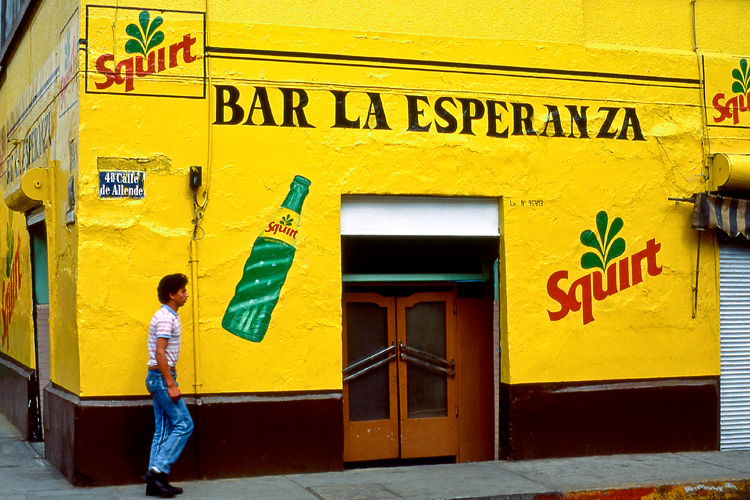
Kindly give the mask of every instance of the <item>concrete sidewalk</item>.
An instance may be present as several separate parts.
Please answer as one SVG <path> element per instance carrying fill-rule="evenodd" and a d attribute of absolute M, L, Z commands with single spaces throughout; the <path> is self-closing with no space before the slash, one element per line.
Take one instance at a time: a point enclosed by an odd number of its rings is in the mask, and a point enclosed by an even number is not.
<path fill-rule="evenodd" d="M 508 462 L 492 462 L 351 470 L 342 472 L 187 482 L 180 484 L 186 492 L 178 497 L 184 500 L 194 499 L 341 500 L 382 500 L 403 498 L 413 500 L 452 499 L 502 499 L 525 500 L 572 499 L 621 499 L 634 500 L 643 498 L 679 500 L 685 498 L 720 499 L 750 498 L 750 452 L 707 452 L 694 453 L 631 455 Z M 41 456 L 41 447 L 27 443 L 5 417 L 0 414 L 0 500 L 55 499 L 145 499 L 145 485 L 81 488 L 71 486 L 62 475 Z"/>

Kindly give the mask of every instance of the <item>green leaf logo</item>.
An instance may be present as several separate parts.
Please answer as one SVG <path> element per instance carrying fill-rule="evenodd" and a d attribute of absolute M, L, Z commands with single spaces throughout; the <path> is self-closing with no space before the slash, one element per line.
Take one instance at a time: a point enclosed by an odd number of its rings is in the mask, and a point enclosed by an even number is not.
<path fill-rule="evenodd" d="M 164 33 L 156 30 L 163 24 L 163 17 L 157 16 L 151 22 L 149 12 L 144 10 L 139 15 L 139 25 L 133 24 L 129 24 L 126 28 L 126 32 L 131 38 L 126 42 L 125 47 L 126 52 L 130 54 L 140 53 L 145 57 L 150 50 L 160 44 L 164 41 Z"/>
<path fill-rule="evenodd" d="M 623 238 L 614 239 L 623 227 L 623 222 L 621 218 L 614 219 L 610 225 L 607 213 L 601 210 L 596 217 L 596 222 L 597 232 L 587 230 L 582 232 L 580 238 L 581 243 L 588 247 L 595 249 L 598 253 L 590 252 L 586 252 L 581 258 L 581 264 L 584 269 L 600 268 L 605 271 L 609 262 L 624 253 L 626 245 Z"/>
<path fill-rule="evenodd" d="M 736 93 L 747 94 L 750 89 L 750 70 L 748 67 L 748 63 L 746 59 L 740 59 L 740 69 L 736 68 L 732 70 L 732 75 L 735 80 L 732 85 L 732 91 Z"/>
<path fill-rule="evenodd" d="M 280 224 L 288 227 L 292 226 L 293 222 L 293 218 L 289 215 L 287 215 L 280 220 Z"/>

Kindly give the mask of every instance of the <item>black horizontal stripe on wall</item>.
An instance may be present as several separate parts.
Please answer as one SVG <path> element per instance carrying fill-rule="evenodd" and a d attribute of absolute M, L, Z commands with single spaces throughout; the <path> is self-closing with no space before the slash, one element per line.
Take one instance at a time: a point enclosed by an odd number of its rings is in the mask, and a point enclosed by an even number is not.
<path fill-rule="evenodd" d="M 562 77 L 566 79 L 583 78 L 585 82 L 594 79 L 608 79 L 619 83 L 638 84 L 647 84 L 663 86 L 677 86 L 681 88 L 698 88 L 700 81 L 695 79 L 599 72 L 515 66 L 410 59 L 302 52 L 218 47 L 206 47 L 207 56 L 222 58 L 249 58 L 241 56 L 260 56 L 271 58 L 299 59 L 300 63 L 313 59 L 319 64 L 359 65 L 368 66 L 377 65 L 382 68 L 384 64 L 399 66 L 388 66 L 393 69 L 411 69 L 421 71 L 435 71 L 434 67 L 443 70 L 450 69 L 468 73 L 476 71 L 489 71 L 491 75 L 500 72 L 509 73 L 513 76 Z"/>

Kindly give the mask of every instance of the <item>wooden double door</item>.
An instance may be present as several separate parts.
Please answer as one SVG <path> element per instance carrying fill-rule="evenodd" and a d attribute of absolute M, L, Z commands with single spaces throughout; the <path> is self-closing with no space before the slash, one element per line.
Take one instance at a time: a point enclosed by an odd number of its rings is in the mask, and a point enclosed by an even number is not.
<path fill-rule="evenodd" d="M 458 452 L 457 411 L 458 413 L 456 350 L 456 301 L 454 292 L 424 292 L 405 297 L 388 297 L 373 293 L 345 293 L 344 298 L 344 418 L 345 424 L 344 461 L 349 462 L 387 459 L 456 456 Z"/>

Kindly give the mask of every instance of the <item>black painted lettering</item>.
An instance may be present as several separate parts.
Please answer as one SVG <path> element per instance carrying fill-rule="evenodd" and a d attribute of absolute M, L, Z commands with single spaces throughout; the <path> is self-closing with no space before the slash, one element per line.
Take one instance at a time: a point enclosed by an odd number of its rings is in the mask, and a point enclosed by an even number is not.
<path fill-rule="evenodd" d="M 335 123 L 333 128 L 353 128 L 360 129 L 360 121 L 359 116 L 356 121 L 346 118 L 346 99 L 347 91 L 343 91 L 331 90 L 330 92 L 336 97 L 335 114 Z"/>
<path fill-rule="evenodd" d="M 509 134 L 507 126 L 502 132 L 497 132 L 497 127 L 498 123 L 501 123 L 502 117 L 501 112 L 498 112 L 496 106 L 500 105 L 507 114 L 508 109 L 506 103 L 498 101 L 488 100 L 486 103 L 487 107 L 488 121 L 488 129 L 487 136 L 503 138 L 507 138 Z"/>
<path fill-rule="evenodd" d="M 244 112 L 241 106 L 237 104 L 240 96 L 240 92 L 236 87 L 228 85 L 215 85 L 216 93 L 216 112 L 214 124 L 223 125 L 227 124 L 230 125 L 239 124 L 244 117 Z M 225 119 L 225 108 L 231 109 L 231 117 L 229 120 Z"/>
<path fill-rule="evenodd" d="M 576 138 L 573 128 L 574 122 L 577 127 L 581 138 L 589 138 L 587 127 L 587 117 L 586 112 L 589 106 L 582 106 L 579 111 L 577 107 L 573 105 L 566 105 L 571 117 L 570 124 L 570 133 L 569 137 Z"/>
<path fill-rule="evenodd" d="M 408 131 L 428 132 L 433 122 L 431 122 L 424 126 L 419 124 L 419 117 L 424 115 L 424 110 L 419 110 L 419 101 L 429 104 L 427 97 L 423 96 L 413 96 L 407 95 L 408 109 L 408 122 L 409 124 Z"/>
<path fill-rule="evenodd" d="M 553 137 L 564 137 L 563 129 L 559 113 L 557 106 L 549 105 L 545 105 L 548 110 L 547 120 L 546 118 L 544 129 L 540 135 L 547 136 L 547 129 L 550 123 L 552 123 L 554 127 L 554 133 Z"/>
<path fill-rule="evenodd" d="M 640 124 L 635 108 L 624 108 L 625 114 L 621 132 L 617 139 L 627 140 L 628 136 L 628 128 L 633 128 L 633 140 L 646 141 L 642 133 Z"/>
<path fill-rule="evenodd" d="M 370 118 L 374 117 L 376 121 L 375 129 L 382 130 L 392 130 L 388 125 L 385 113 L 380 94 L 378 93 L 367 93 L 370 99 L 370 106 L 369 106 L 364 129 L 369 129 Z"/>
<path fill-rule="evenodd" d="M 610 131 L 613 122 L 620 108 L 606 107 L 602 107 L 598 109 L 600 113 L 603 109 L 607 111 L 607 115 L 602 125 L 598 134 L 597 133 L 597 138 L 601 138 L 610 139 L 615 138 L 617 133 L 617 129 Z"/>
<path fill-rule="evenodd" d="M 255 111 L 259 109 L 262 113 L 263 117 L 263 121 L 262 126 L 275 126 L 277 125 L 273 116 L 266 88 L 262 87 L 255 87 L 255 91 L 252 104 L 245 122 L 244 125 L 255 125 L 253 118 Z"/>
<path fill-rule="evenodd" d="M 476 99 L 458 98 L 457 100 L 461 103 L 462 107 L 463 125 L 460 134 L 465 134 L 474 135 L 472 128 L 472 120 L 478 120 L 484 117 L 485 111 L 484 105 L 481 100 Z"/>
<path fill-rule="evenodd" d="M 537 135 L 533 127 L 532 119 L 534 114 L 534 110 L 532 105 L 527 103 L 512 103 L 514 118 L 514 124 L 513 135 Z"/>
<path fill-rule="evenodd" d="M 447 124 L 443 127 L 436 119 L 436 130 L 440 133 L 452 133 L 456 132 L 458 126 L 456 117 L 452 115 L 449 111 L 444 108 L 444 103 L 450 103 L 455 108 L 457 108 L 453 99 L 449 97 L 439 97 L 435 103 L 435 109 L 437 116 L 444 120 Z"/>
<path fill-rule="evenodd" d="M 281 126 L 286 127 L 295 127 L 294 119 L 295 115 L 299 127 L 308 128 L 316 128 L 309 124 L 304 112 L 304 107 L 308 105 L 309 100 L 306 91 L 302 89 L 280 88 L 284 98 L 284 119 Z M 294 100 L 295 93 L 298 98 L 298 102 L 295 107 Z"/>

